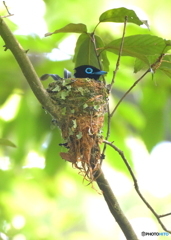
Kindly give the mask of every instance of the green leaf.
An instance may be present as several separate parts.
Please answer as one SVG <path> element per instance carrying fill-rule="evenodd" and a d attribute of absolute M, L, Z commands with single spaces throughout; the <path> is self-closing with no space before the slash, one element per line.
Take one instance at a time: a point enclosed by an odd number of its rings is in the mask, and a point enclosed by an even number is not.
<path fill-rule="evenodd" d="M 74 57 L 73 61 L 75 62 L 75 67 L 77 67 L 83 65 L 91 65 L 96 67 L 99 68 L 99 65 L 93 41 L 91 35 L 87 33 L 82 33 L 78 39 L 76 45 Z"/>
<path fill-rule="evenodd" d="M 134 73 L 136 73 L 146 67 L 147 67 L 147 64 L 146 64 L 141 60 L 138 58 L 135 59 L 134 69 Z"/>
<path fill-rule="evenodd" d="M 45 37 L 49 36 L 53 34 L 60 33 L 72 33 L 70 32 L 75 33 L 85 33 L 87 32 L 87 28 L 85 24 L 80 23 L 78 24 L 71 23 L 69 24 L 64 27 L 54 31 L 54 32 L 47 33 L 46 32 Z"/>
<path fill-rule="evenodd" d="M 107 56 L 106 51 L 100 50 L 104 48 L 104 43 L 100 37 L 96 35 L 95 34 L 95 38 L 97 51 L 99 55 L 99 59 L 102 65 L 103 70 L 108 71 L 109 71 L 109 64 L 110 64 L 108 59 Z"/>
<path fill-rule="evenodd" d="M 160 70 L 166 74 L 167 76 L 171 78 L 171 68 L 165 67 L 160 67 Z"/>
<path fill-rule="evenodd" d="M 62 90 L 64 91 L 59 92 L 59 95 L 61 99 L 66 99 L 66 98 L 69 94 L 70 93 L 66 90 Z"/>
<path fill-rule="evenodd" d="M 171 78 L 171 56 L 170 55 L 166 55 L 163 59 L 161 63 L 161 65 L 159 69 L 163 72 L 169 77 Z"/>
<path fill-rule="evenodd" d="M 87 33 L 82 33 L 84 34 L 81 34 L 77 41 L 75 51 L 74 57 L 73 61 L 75 62 L 75 66 L 77 67 L 83 65 L 90 65 L 100 68 L 99 63 L 100 60 L 100 64 L 101 63 L 104 70 L 108 71 L 109 69 L 109 62 L 105 51 L 102 51 L 103 47 L 104 49 L 104 44 L 102 40 L 99 36 L 95 35 L 94 38 L 95 42 L 95 46 L 91 34 Z M 97 54 L 98 56 L 99 54 L 99 60 L 98 62 Z M 96 46 L 96 50 L 95 48 Z"/>
<path fill-rule="evenodd" d="M 77 124 L 76 119 L 74 119 L 72 120 L 73 124 L 73 128 L 76 128 L 77 126 Z"/>
<path fill-rule="evenodd" d="M 125 20 L 126 15 L 128 18 L 127 22 L 129 22 L 139 25 L 141 25 L 145 23 L 145 21 L 141 21 L 137 16 L 133 10 L 130 10 L 126 8 L 122 7 L 123 8 L 118 8 L 109 10 L 105 12 L 100 16 L 99 21 L 102 22 L 117 22 L 121 23 L 125 21 Z"/>
<path fill-rule="evenodd" d="M 156 62 L 156 60 L 161 56 L 159 55 L 149 55 L 151 56 L 147 56 L 147 59 L 149 63 L 148 65 L 139 59 L 136 59 L 135 62 L 134 69 L 134 73 L 136 73 L 141 70 L 148 67 L 154 63 Z M 167 55 L 160 61 L 162 62 L 159 62 L 158 68 L 156 70 L 158 69 L 162 71 L 164 73 L 169 77 L 171 78 L 171 56 Z"/>
<path fill-rule="evenodd" d="M 146 56 L 146 61 L 144 62 L 140 59 L 137 58 L 135 61 L 134 69 L 134 73 L 136 73 L 141 70 L 146 68 L 146 70 L 148 66 L 148 69 L 151 65 L 155 63 L 160 56 L 159 54 L 155 54 L 157 55 L 152 55 Z"/>
<path fill-rule="evenodd" d="M 77 137 L 77 139 L 81 139 L 83 135 L 82 136 L 82 132 L 80 132 L 76 135 Z"/>
<path fill-rule="evenodd" d="M 10 141 L 11 140 L 1 138 L 0 141 L 0 145 L 8 146 L 12 147 L 16 147 L 16 145 Z"/>
<path fill-rule="evenodd" d="M 166 41 L 163 39 L 159 37 L 146 34 L 144 35 L 135 35 L 129 36 L 124 38 L 124 44 L 122 52 L 122 56 L 128 56 L 135 57 L 140 59 L 148 64 L 149 64 L 149 62 L 147 56 L 152 55 L 160 54 L 164 52 L 166 52 L 166 48 L 168 51 L 171 47 L 166 45 Z M 114 53 L 117 54 L 119 53 L 120 45 L 122 40 L 121 38 L 116 40 L 115 40 L 106 45 L 105 48 L 106 50 Z"/>

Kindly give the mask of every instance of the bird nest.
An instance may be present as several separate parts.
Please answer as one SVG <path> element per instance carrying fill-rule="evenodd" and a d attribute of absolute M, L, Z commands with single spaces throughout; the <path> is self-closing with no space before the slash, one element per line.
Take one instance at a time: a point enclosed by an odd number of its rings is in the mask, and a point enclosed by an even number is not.
<path fill-rule="evenodd" d="M 71 162 L 74 167 L 80 170 L 80 173 L 83 174 L 84 178 L 90 181 L 93 181 L 95 172 L 100 168 L 101 158 L 100 148 L 99 146 L 102 142 L 101 129 L 103 125 L 104 119 L 104 115 L 106 111 L 108 98 L 108 91 L 103 82 L 92 80 L 94 79 L 80 78 L 72 78 L 68 79 L 63 79 L 50 83 L 47 90 L 50 96 L 53 100 L 56 107 L 57 118 L 56 121 L 58 126 L 61 130 L 63 139 L 64 139 L 65 143 L 61 144 L 68 148 L 68 152 L 61 152 L 60 154 L 62 158 L 69 162 Z"/>

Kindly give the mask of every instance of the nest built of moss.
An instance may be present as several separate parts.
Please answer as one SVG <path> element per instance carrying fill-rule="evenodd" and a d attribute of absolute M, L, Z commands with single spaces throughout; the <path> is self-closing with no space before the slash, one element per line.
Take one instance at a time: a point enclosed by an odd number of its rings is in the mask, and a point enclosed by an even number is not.
<path fill-rule="evenodd" d="M 63 79 L 50 83 L 47 89 L 47 91 L 53 100 L 56 107 L 56 113 L 57 117 L 56 121 L 58 126 L 61 130 L 63 139 L 64 139 L 65 143 L 64 145 L 68 148 L 68 152 L 60 152 L 61 157 L 67 161 L 71 162 L 74 167 L 80 170 L 86 180 L 93 181 L 95 172 L 99 169 L 101 161 L 101 156 L 99 144 L 102 143 L 101 129 L 103 125 L 105 111 L 106 113 L 108 98 L 108 90 L 103 82 L 92 80 L 94 79 L 80 78 L 71 78 L 69 79 Z"/>

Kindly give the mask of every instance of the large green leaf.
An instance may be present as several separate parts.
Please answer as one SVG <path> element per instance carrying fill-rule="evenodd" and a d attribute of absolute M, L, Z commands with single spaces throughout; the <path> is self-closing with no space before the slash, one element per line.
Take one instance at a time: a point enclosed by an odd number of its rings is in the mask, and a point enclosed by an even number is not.
<path fill-rule="evenodd" d="M 137 16 L 133 10 L 130 10 L 126 8 L 122 7 L 123 8 L 118 8 L 109 10 L 103 13 L 102 14 L 99 19 L 100 22 L 124 22 L 125 20 L 126 15 L 128 17 L 127 21 L 138 25 L 141 25 L 145 23 L 145 21 L 141 21 Z"/>
<path fill-rule="evenodd" d="M 94 40 L 93 39 L 92 35 L 88 33 L 87 34 L 83 33 L 84 34 L 81 34 L 77 41 L 75 51 L 74 57 L 73 61 L 75 62 L 75 66 L 77 67 L 83 65 L 90 65 L 100 68 L 99 63 L 100 62 L 101 63 L 104 70 L 108 71 L 109 69 L 109 62 L 105 51 L 100 52 L 103 47 L 104 49 L 104 44 L 102 40 L 99 36 L 95 35 L 94 38 Z M 99 56 L 99 60 L 98 62 L 98 58 Z M 92 41 L 95 41 L 95 44 L 94 42 Z"/>
<path fill-rule="evenodd" d="M 92 38 L 90 34 L 86 34 L 85 33 L 81 34 L 77 41 L 76 45 L 74 58 L 73 60 L 75 63 L 75 67 L 77 67 L 83 65 L 91 65 L 99 68 L 99 65 L 96 53 L 94 44 Z"/>
<path fill-rule="evenodd" d="M 85 33 L 87 32 L 87 28 L 85 24 L 80 23 L 78 24 L 71 23 L 62 28 L 58 29 L 53 32 L 47 33 L 46 32 L 45 37 L 49 36 L 53 34 L 60 33 Z"/>
<path fill-rule="evenodd" d="M 148 64 L 149 62 L 146 56 L 160 54 L 171 48 L 171 46 L 169 46 L 167 45 L 165 40 L 159 37 L 146 34 L 143 35 L 135 35 L 129 36 L 124 38 L 124 45 L 122 51 L 122 56 L 128 56 L 135 57 L 140 59 Z M 122 39 L 121 38 L 116 40 L 115 40 L 106 45 L 105 48 L 108 51 L 112 52 L 116 54 L 119 54 L 119 51 Z"/>

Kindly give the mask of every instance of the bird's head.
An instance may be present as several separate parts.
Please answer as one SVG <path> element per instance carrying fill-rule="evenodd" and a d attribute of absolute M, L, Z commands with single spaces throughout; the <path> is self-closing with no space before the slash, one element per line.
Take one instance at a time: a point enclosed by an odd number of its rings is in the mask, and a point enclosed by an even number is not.
<path fill-rule="evenodd" d="M 88 78 L 97 80 L 100 76 L 105 74 L 107 73 L 106 71 L 102 71 L 99 69 L 98 69 L 95 67 L 88 65 L 83 65 L 75 68 L 75 72 L 74 76 L 77 78 Z"/>

